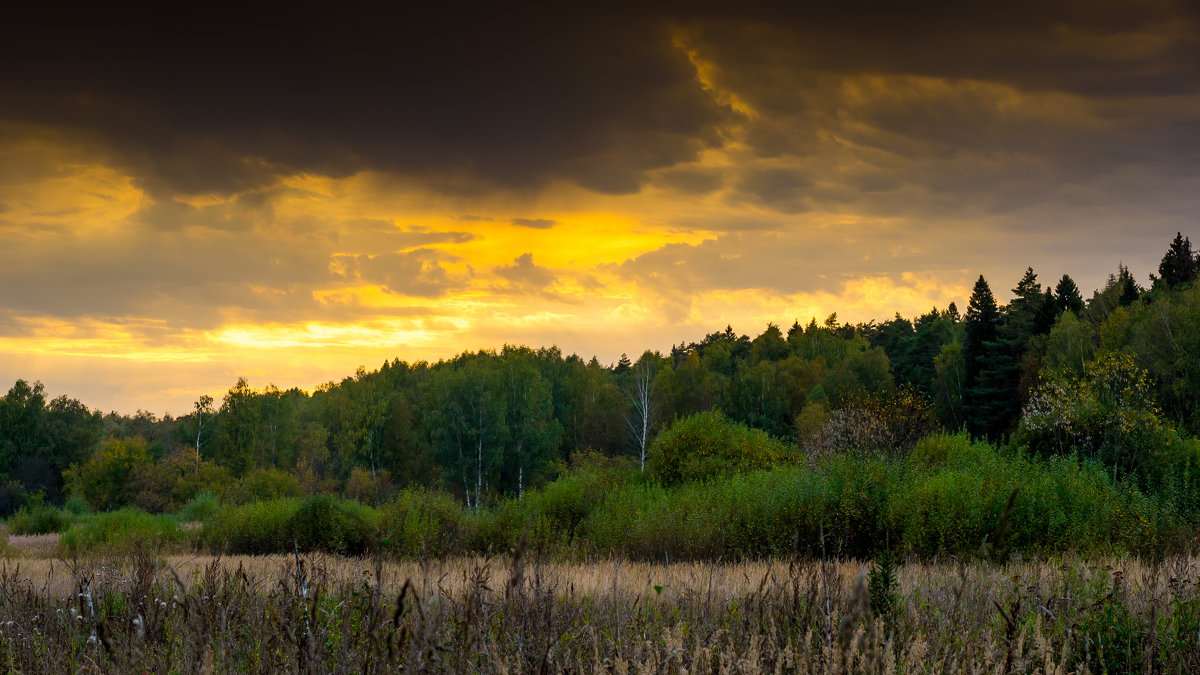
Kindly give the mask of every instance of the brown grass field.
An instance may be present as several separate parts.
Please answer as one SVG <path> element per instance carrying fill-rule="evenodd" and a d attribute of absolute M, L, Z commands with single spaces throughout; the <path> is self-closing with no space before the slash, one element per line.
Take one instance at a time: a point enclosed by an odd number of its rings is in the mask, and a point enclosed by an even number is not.
<path fill-rule="evenodd" d="M 1200 672 L 1200 558 L 1182 557 L 1151 563 L 1125 558 L 989 563 L 930 562 L 898 565 L 895 609 L 873 607 L 868 564 L 856 561 L 786 560 L 657 564 L 612 560 L 565 564 L 521 557 L 391 560 L 320 555 L 266 556 L 130 555 L 69 561 L 47 557 L 49 538 L 10 538 L 15 556 L 0 561 L 0 669 L 9 672 L 566 672 L 826 672 L 981 673 Z"/>

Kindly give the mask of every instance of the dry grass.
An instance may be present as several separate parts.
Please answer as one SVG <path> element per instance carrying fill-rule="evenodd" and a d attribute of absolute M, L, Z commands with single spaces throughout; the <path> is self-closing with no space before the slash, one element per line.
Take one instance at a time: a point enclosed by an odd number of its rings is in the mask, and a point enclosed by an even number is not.
<path fill-rule="evenodd" d="M 0 663 L 5 670 L 61 672 L 91 668 L 109 672 L 385 672 L 397 669 L 466 672 L 1099 672 L 1195 672 L 1200 666 L 1196 629 L 1200 616 L 1200 559 L 1189 556 L 1152 564 L 1126 558 L 1006 564 L 920 563 L 899 568 L 899 610 L 895 616 L 872 616 L 863 563 L 806 560 L 662 565 L 611 560 L 585 564 L 560 564 L 516 558 L 463 558 L 397 562 L 312 555 L 247 557 L 145 556 L 74 561 L 15 559 L 0 562 Z"/>
<path fill-rule="evenodd" d="M 59 548 L 60 534 L 56 533 L 37 535 L 10 535 L 7 542 L 15 555 L 36 559 L 53 558 L 57 553 Z"/>

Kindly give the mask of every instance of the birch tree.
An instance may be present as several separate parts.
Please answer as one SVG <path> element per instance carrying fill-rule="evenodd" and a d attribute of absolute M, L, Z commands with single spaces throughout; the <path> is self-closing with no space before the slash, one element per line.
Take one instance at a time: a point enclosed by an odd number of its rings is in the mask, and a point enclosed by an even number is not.
<path fill-rule="evenodd" d="M 644 471 L 647 451 L 657 417 L 655 394 L 656 357 L 648 351 L 631 369 L 626 391 L 630 404 L 626 417 L 626 423 L 633 437 L 639 453 L 640 470 Z"/>

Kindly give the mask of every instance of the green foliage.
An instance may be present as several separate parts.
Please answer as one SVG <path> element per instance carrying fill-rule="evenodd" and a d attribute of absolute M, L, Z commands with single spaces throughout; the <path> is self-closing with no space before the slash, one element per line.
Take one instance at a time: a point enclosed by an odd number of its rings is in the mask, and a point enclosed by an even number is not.
<path fill-rule="evenodd" d="M 17 535 L 38 535 L 64 531 L 72 525 L 73 519 L 72 515 L 62 510 L 46 504 L 42 493 L 37 493 L 29 498 L 24 506 L 8 519 L 8 528 L 11 533 Z"/>
<path fill-rule="evenodd" d="M 377 516 L 372 509 L 352 500 L 339 499 L 325 495 L 312 495 L 301 502 L 290 524 L 296 546 L 303 551 L 322 551 L 347 555 L 363 555 L 376 541 Z"/>
<path fill-rule="evenodd" d="M 630 462 L 619 459 L 608 459 L 595 453 L 584 453 L 573 458 L 574 467 L 540 489 L 526 492 L 523 499 L 506 501 L 492 511 L 477 518 L 479 543 L 483 548 L 504 549 L 519 545 L 552 550 L 568 550 L 575 544 L 587 546 L 585 524 L 596 508 L 605 501 L 612 492 L 639 480 L 641 475 Z"/>
<path fill-rule="evenodd" d="M 1153 387 L 1147 372 L 1137 367 L 1130 356 L 1108 353 L 1086 364 L 1081 374 L 1070 371 L 1052 371 L 1044 374 L 1024 410 L 1016 441 L 1043 455 L 1077 454 L 1082 457 L 1096 459 L 1120 475 L 1132 474 L 1143 482 L 1163 465 L 1163 451 L 1181 442 L 1154 403 Z"/>
<path fill-rule="evenodd" d="M 906 386 L 896 391 L 859 399 L 830 413 L 819 431 L 807 441 L 805 449 L 810 455 L 842 452 L 899 457 L 906 456 L 914 444 L 938 427 L 927 399 L 913 388 Z"/>
<path fill-rule="evenodd" d="M 203 492 L 198 494 L 186 503 L 179 511 L 177 515 L 180 522 L 208 522 L 212 520 L 220 509 L 220 503 L 217 497 L 209 492 Z"/>
<path fill-rule="evenodd" d="M 110 438 L 82 464 L 72 467 L 68 477 L 68 485 L 71 492 L 82 496 L 93 511 L 104 511 L 122 508 L 133 503 L 135 472 L 150 465 L 151 459 L 145 439 L 140 437 Z"/>
<path fill-rule="evenodd" d="M 405 556 L 446 556 L 470 551 L 475 540 L 474 516 L 449 494 L 422 488 L 407 488 L 398 493 L 378 510 L 379 529 L 387 550 Z"/>
<path fill-rule="evenodd" d="M 1113 481 L 1102 467 L 1068 458 L 1039 459 L 1021 454 L 998 453 L 990 444 L 960 434 L 935 436 L 920 442 L 904 465 L 888 460 L 837 455 L 807 467 L 786 467 L 734 475 L 721 480 L 668 487 L 634 483 L 616 486 L 591 512 L 577 531 L 577 545 L 599 554 L 617 553 L 647 559 L 784 555 L 796 550 L 820 553 L 822 534 L 827 555 L 872 556 L 886 540 L 898 551 L 923 556 L 946 554 L 974 557 L 1007 547 L 1033 555 L 1067 550 L 1152 552 L 1174 544 L 1184 522 L 1168 501 L 1152 498 L 1123 483 Z M 1019 488 L 1002 542 L 990 546 L 1013 490 Z"/>
<path fill-rule="evenodd" d="M 188 536 L 171 516 L 153 515 L 137 509 L 127 508 L 112 512 L 99 514 L 89 517 L 81 524 L 66 531 L 60 541 L 60 546 L 65 553 L 74 555 L 92 552 L 113 553 L 160 550 L 178 550 L 188 542 Z"/>
<path fill-rule="evenodd" d="M 915 473 L 889 499 L 888 525 L 903 549 L 925 557 L 941 553 L 982 554 L 985 541 L 994 548 L 1010 547 L 1030 553 L 1067 549 L 1085 551 L 1149 551 L 1170 535 L 1175 518 L 1168 508 L 1123 484 L 1115 484 L 1100 466 L 1079 463 L 1069 458 L 1056 458 L 1042 462 L 1021 455 L 1005 456 L 990 451 L 985 454 L 959 455 L 959 461 L 949 461 L 936 471 Z M 1020 490 L 1008 519 L 1007 542 L 991 542 L 1013 490 Z M 971 450 L 979 452 L 984 448 L 976 445 Z"/>
<path fill-rule="evenodd" d="M 196 495 L 202 492 L 212 492 L 221 490 L 229 484 L 230 478 L 228 469 L 205 460 L 196 463 L 194 452 L 186 448 L 181 448 L 149 464 L 143 464 L 135 468 L 130 479 L 134 505 L 149 512 L 156 513 L 176 511 Z"/>
<path fill-rule="evenodd" d="M 292 474 L 273 468 L 253 470 L 227 487 L 221 494 L 222 502 L 232 505 L 244 504 L 256 501 L 298 497 L 304 494 L 298 479 Z"/>
<path fill-rule="evenodd" d="M 373 473 L 359 466 L 351 470 L 351 472 L 343 487 L 343 494 L 347 497 L 363 503 L 377 505 L 391 496 L 395 491 L 390 473 L 386 470 L 379 470 Z"/>
<path fill-rule="evenodd" d="M 245 378 L 239 378 L 235 386 L 228 391 L 218 416 L 217 436 L 213 456 L 218 463 L 228 468 L 236 477 L 251 468 L 260 433 L 261 411 L 255 400 L 255 393 L 250 387 Z"/>
<path fill-rule="evenodd" d="M 365 552 L 374 544 L 376 537 L 377 515 L 373 509 L 353 501 L 322 495 L 315 495 L 304 499 L 278 499 L 252 502 L 221 508 L 205 531 L 205 538 L 213 548 L 231 553 L 254 554 L 288 553 L 297 550 L 359 555 Z"/>
<path fill-rule="evenodd" d="M 63 511 L 74 517 L 84 516 L 90 512 L 86 500 L 79 495 L 73 493 L 66 501 L 63 506 Z"/>
<path fill-rule="evenodd" d="M 1169 288 L 1194 280 L 1200 272 L 1200 256 L 1192 251 L 1190 239 L 1178 232 L 1161 261 L 1159 267 L 1159 277 L 1155 280 L 1158 284 Z"/>
<path fill-rule="evenodd" d="M 658 435 L 651 447 L 648 468 L 651 476 L 665 484 L 693 481 L 745 471 L 770 467 L 794 457 L 796 453 L 793 449 L 762 431 L 728 420 L 721 412 L 704 412 L 680 419 Z"/>
<path fill-rule="evenodd" d="M 900 609 L 899 583 L 896 570 L 897 562 L 893 553 L 885 548 L 875 559 L 868 575 L 869 605 L 873 615 L 883 618 L 890 623 L 894 621 L 895 613 Z"/>
<path fill-rule="evenodd" d="M 992 446 L 985 441 L 973 441 L 969 434 L 962 432 L 951 434 L 943 433 L 927 436 L 916 443 L 908 459 L 910 467 L 922 467 L 914 470 L 918 471 L 949 466 L 967 466 L 980 463 L 989 458 L 993 452 Z"/>
<path fill-rule="evenodd" d="M 295 550 L 292 522 L 300 507 L 300 500 L 295 498 L 251 502 L 235 506 L 231 505 L 222 507 L 204 530 L 204 538 L 213 550 L 230 553 L 257 554 L 288 553 Z"/>

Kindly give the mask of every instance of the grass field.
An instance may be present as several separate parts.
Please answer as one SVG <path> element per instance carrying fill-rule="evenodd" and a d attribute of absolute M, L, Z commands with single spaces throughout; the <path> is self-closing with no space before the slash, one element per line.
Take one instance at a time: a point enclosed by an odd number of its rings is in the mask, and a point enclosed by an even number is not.
<path fill-rule="evenodd" d="M 1074 558 L 1004 565 L 946 562 L 897 565 L 894 586 L 881 588 L 875 566 L 855 561 L 786 560 L 659 564 L 611 560 L 565 565 L 515 556 L 392 561 L 318 554 L 232 557 L 131 555 L 66 561 L 35 556 L 0 561 L 0 668 L 10 672 L 388 672 L 400 669 L 465 672 L 1057 672 L 1196 672 L 1200 658 L 1200 558 L 1175 558 L 1152 564 L 1129 558 Z"/>

